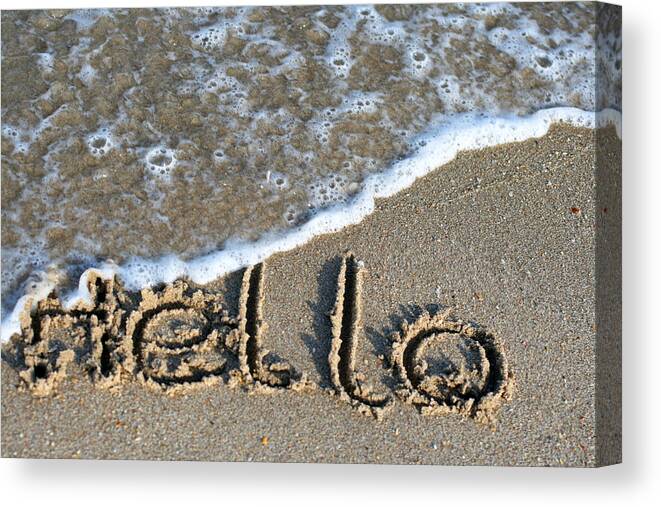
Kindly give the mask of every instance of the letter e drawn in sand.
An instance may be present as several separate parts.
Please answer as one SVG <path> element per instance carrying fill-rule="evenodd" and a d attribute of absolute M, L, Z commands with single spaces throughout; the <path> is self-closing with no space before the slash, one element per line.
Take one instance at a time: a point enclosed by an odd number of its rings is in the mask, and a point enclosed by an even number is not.
<path fill-rule="evenodd" d="M 493 335 L 472 324 L 449 318 L 449 311 L 433 315 L 425 312 L 412 323 L 403 322 L 400 333 L 392 334 L 393 341 L 391 362 L 401 383 L 397 393 L 401 399 L 418 407 L 422 415 L 456 413 L 473 418 L 480 423 L 492 424 L 497 411 L 503 403 L 511 398 L 514 380 L 507 363 L 502 345 Z"/>
<path fill-rule="evenodd" d="M 245 268 L 242 281 L 239 305 L 238 329 L 232 335 L 228 341 L 235 345 L 238 344 L 238 352 L 240 373 L 249 386 L 254 386 L 257 390 L 266 391 L 283 388 L 298 391 L 313 388 L 306 377 L 298 373 L 288 362 L 276 358 L 270 361 L 267 356 L 274 356 L 262 345 L 268 327 L 263 318 L 264 286 L 264 263 Z"/>
<path fill-rule="evenodd" d="M 126 325 L 127 346 L 131 348 L 134 363 L 131 368 L 148 386 L 173 393 L 192 387 L 215 385 L 220 383 L 229 354 L 225 346 L 225 339 L 236 327 L 236 321 L 228 316 L 218 296 L 201 290 L 190 291 L 185 281 L 177 281 L 159 291 L 145 289 L 140 292 L 142 297 L 137 310 L 130 314 Z"/>
<path fill-rule="evenodd" d="M 370 385 L 364 383 L 364 376 L 355 372 L 355 360 L 361 328 L 362 312 L 361 298 L 362 286 L 362 264 L 356 260 L 353 254 L 349 252 L 342 257 L 338 278 L 336 302 L 330 317 L 332 332 L 331 350 L 329 354 L 329 362 L 332 385 L 341 398 L 349 403 L 362 413 L 372 415 L 379 420 L 391 406 L 392 398 L 386 395 L 375 394 Z"/>

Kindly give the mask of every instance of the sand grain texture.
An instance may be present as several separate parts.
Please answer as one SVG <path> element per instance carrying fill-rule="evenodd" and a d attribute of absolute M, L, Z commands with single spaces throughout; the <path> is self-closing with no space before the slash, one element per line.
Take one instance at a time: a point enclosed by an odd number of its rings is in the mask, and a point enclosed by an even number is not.
<path fill-rule="evenodd" d="M 131 353 L 122 359 L 122 344 L 98 338 L 102 351 L 80 352 L 79 356 L 99 359 L 85 368 L 74 359 L 67 366 L 42 396 L 34 396 L 28 386 L 38 375 L 19 373 L 31 365 L 26 354 L 10 344 L 3 347 L 2 378 L 2 455 L 6 457 L 111 458 L 147 459 L 581 466 L 609 465 L 622 459 L 618 376 L 620 341 L 616 314 L 619 307 L 620 142 L 612 128 L 596 131 L 556 125 L 543 138 L 462 154 L 393 198 L 380 202 L 376 211 L 359 224 L 316 239 L 298 249 L 271 257 L 254 278 L 251 270 L 232 274 L 206 287 L 178 286 L 190 304 L 185 308 L 171 308 L 189 327 L 175 334 L 155 321 L 145 325 L 151 336 L 141 353 L 170 354 L 173 348 L 186 348 L 184 364 L 172 370 L 154 363 L 150 374 L 177 377 L 199 365 L 190 354 L 205 354 L 207 341 L 225 339 L 225 346 L 245 350 L 245 360 L 234 363 L 235 355 L 216 359 L 218 381 L 164 395 L 164 389 L 149 389 L 125 368 L 106 368 L 110 364 L 131 365 Z M 467 345 L 467 364 L 460 378 L 446 373 L 426 355 L 446 342 L 433 343 L 422 353 L 421 369 L 439 367 L 436 384 L 425 386 L 429 394 L 453 386 L 470 398 L 494 370 L 503 372 L 498 408 L 485 424 L 462 409 L 423 416 L 415 406 L 393 395 L 388 411 L 378 418 L 362 415 L 354 406 L 364 380 L 380 396 L 394 394 L 401 383 L 391 359 L 393 335 L 428 312 L 433 316 L 447 310 L 459 321 L 476 326 L 495 338 L 507 364 L 484 364 L 488 346 Z M 110 312 L 79 318 L 102 334 L 130 315 Z M 201 335 L 193 329 L 204 319 L 216 319 L 237 330 L 235 340 L 212 333 Z M 294 372 L 318 389 L 282 389 Z M 49 327 L 41 330 L 55 344 L 62 316 L 51 316 Z M 35 360 L 51 368 L 50 349 L 30 351 Z M 360 301 L 339 298 L 348 279 Z M 143 314 L 136 295 L 128 294 L 125 306 Z M 76 335 L 83 350 L 90 332 Z M 238 380 L 227 373 L 237 368 L 243 374 Z M 158 300 L 167 296 L 155 289 L 149 293 Z M 510 372 L 517 378 L 510 397 Z M 252 387 L 265 384 L 270 395 Z M 607 364 L 608 374 L 596 369 Z M 611 253 L 603 259 L 606 244 Z"/>

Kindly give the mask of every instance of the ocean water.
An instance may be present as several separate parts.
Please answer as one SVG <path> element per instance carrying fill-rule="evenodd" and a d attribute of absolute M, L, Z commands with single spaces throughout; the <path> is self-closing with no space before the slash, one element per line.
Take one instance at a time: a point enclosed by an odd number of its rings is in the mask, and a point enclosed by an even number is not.
<path fill-rule="evenodd" d="M 67 295 L 70 305 L 86 295 L 85 274 L 90 268 L 118 274 L 130 289 L 187 276 L 201 283 L 301 244 L 313 237 L 358 222 L 374 209 L 374 198 L 390 196 L 450 159 L 461 149 L 478 148 L 543 135 L 553 121 L 565 121 L 589 127 L 618 122 L 621 108 L 621 21 L 619 8 L 585 3 L 475 4 L 100 10 L 76 11 L 4 11 L 2 15 L 2 338 L 15 331 L 19 311 L 57 286 L 80 287 Z"/>

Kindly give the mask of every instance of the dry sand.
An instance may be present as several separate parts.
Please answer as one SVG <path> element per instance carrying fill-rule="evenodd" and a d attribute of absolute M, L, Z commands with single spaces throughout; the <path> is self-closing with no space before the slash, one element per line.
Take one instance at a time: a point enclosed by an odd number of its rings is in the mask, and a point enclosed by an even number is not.
<path fill-rule="evenodd" d="M 620 142 L 611 128 L 597 132 L 557 125 L 544 138 L 461 154 L 454 161 L 423 178 L 397 196 L 380 202 L 377 211 L 357 225 L 316 239 L 301 248 L 271 257 L 263 267 L 263 280 L 243 280 L 238 272 L 204 289 L 218 292 L 231 317 L 239 314 L 239 301 L 258 317 L 247 323 L 260 340 L 236 338 L 237 358 L 243 349 L 254 358 L 263 345 L 288 364 L 263 372 L 273 380 L 272 388 L 247 384 L 226 373 L 194 390 L 164 392 L 131 378 L 110 389 L 86 374 L 74 360 L 51 394 L 36 398 L 20 377 L 11 345 L 3 347 L 2 378 L 2 457 L 104 458 L 323 462 L 597 466 L 621 461 L 620 354 Z M 399 383 L 393 367 L 390 335 L 428 310 L 434 314 L 449 308 L 456 319 L 477 324 L 496 341 L 507 365 L 506 392 L 486 421 L 465 408 L 426 415 L 396 394 Z M 347 281 L 361 286 L 360 301 L 336 301 L 338 276 L 344 253 L 349 249 L 362 264 L 360 280 Z M 489 355 L 489 342 L 465 347 L 466 372 L 467 398 L 485 385 L 480 366 Z M 334 348 L 351 352 L 350 360 L 335 359 L 339 370 L 331 374 L 332 341 L 343 329 L 355 330 L 345 345 L 338 342 Z M 388 399 L 384 412 L 357 409 L 359 399 Z M 339 306 L 351 310 L 335 333 L 329 315 Z M 188 329 L 186 337 L 195 341 L 195 332 Z M 136 306 L 134 294 L 126 303 Z"/>

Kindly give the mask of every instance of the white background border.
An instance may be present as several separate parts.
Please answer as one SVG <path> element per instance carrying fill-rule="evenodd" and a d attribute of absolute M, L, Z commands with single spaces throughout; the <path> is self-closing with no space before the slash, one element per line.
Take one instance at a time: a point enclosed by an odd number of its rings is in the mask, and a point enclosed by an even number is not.
<path fill-rule="evenodd" d="M 595 470 L 516 468 L 348 465 L 328 465 L 42 460 L 0 460 L 0 497 L 5 505 L 77 506 L 132 505 L 138 502 L 146 506 L 177 504 L 201 506 L 239 504 L 276 506 L 282 504 L 338 505 L 338 503 L 391 506 L 479 504 L 516 506 L 547 505 L 651 505 L 653 498 L 661 499 L 660 413 L 661 335 L 658 319 L 661 312 L 659 269 L 661 255 L 659 246 L 660 212 L 661 136 L 659 102 L 661 79 L 659 67 L 661 47 L 661 2 L 646 0 L 620 0 L 624 8 L 624 77 L 623 124 L 624 150 L 623 187 L 624 211 L 623 238 L 624 260 L 624 464 Z M 94 0 L 0 1 L 1 8 L 55 8 L 187 5 L 325 3 L 293 1 L 218 2 L 177 0 L 103 1 Z"/>

